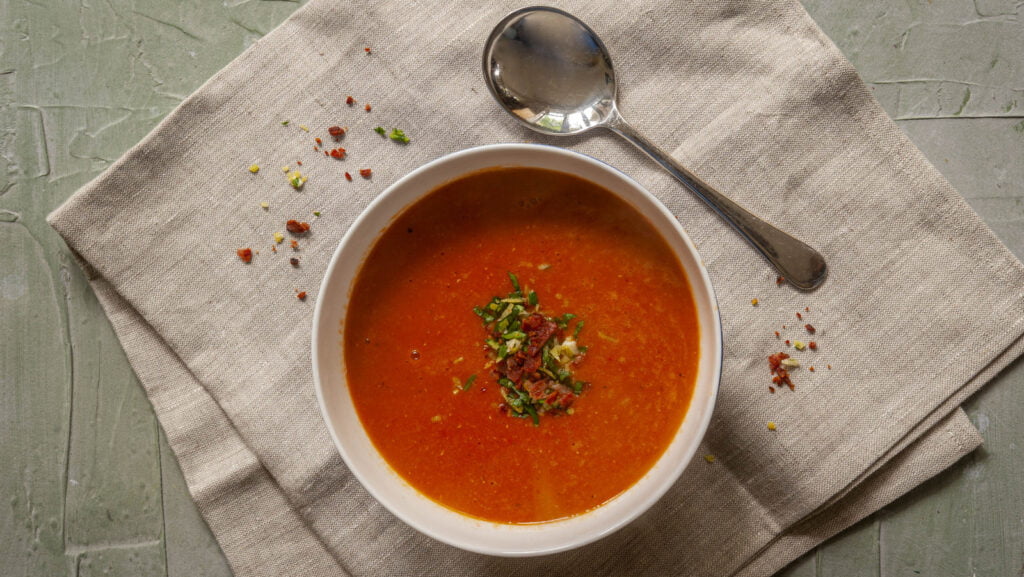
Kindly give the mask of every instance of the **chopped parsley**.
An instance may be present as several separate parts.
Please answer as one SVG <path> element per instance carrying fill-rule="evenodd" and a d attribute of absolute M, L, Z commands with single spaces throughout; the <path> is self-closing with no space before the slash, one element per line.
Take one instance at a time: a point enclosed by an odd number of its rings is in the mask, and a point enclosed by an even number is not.
<path fill-rule="evenodd" d="M 565 336 L 576 315 L 567 313 L 557 317 L 546 316 L 542 313 L 538 295 L 535 291 L 525 291 L 516 275 L 509 271 L 508 275 L 513 290 L 506 297 L 494 296 L 485 306 L 474 307 L 473 312 L 480 317 L 487 333 L 487 355 L 496 368 L 497 381 L 504 403 L 499 407 L 513 417 L 530 418 L 536 426 L 543 414 L 572 414 L 572 405 L 589 384 L 574 378 L 573 370 L 583 359 L 587 348 L 578 346 L 577 340 L 583 327 L 583 321 L 576 321 L 571 336 Z M 467 391 L 475 379 L 475 375 L 462 387 Z"/>
<path fill-rule="evenodd" d="M 386 130 L 382 127 L 378 126 L 373 129 L 373 131 L 383 136 L 386 134 Z"/>
<path fill-rule="evenodd" d="M 405 144 L 409 143 L 410 141 L 409 137 L 401 130 L 397 128 L 393 128 L 389 136 L 391 140 Z"/>

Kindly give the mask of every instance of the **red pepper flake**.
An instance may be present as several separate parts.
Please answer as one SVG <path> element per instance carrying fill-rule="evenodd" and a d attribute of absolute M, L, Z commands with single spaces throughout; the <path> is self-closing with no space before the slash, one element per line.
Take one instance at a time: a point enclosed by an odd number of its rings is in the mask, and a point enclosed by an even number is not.
<path fill-rule="evenodd" d="M 319 147 L 315 146 L 313 148 L 314 152 L 319 152 Z"/>
<path fill-rule="evenodd" d="M 350 106 L 354 105 L 357 101 L 351 96 L 347 96 L 346 100 L 346 104 Z"/>
<path fill-rule="evenodd" d="M 790 342 L 790 340 L 785 340 L 785 343 L 788 347 L 791 343 Z"/>
<path fill-rule="evenodd" d="M 797 311 L 796 316 L 799 320 L 802 320 L 802 314 L 799 312 L 798 313 Z"/>
<path fill-rule="evenodd" d="M 778 276 L 776 280 L 776 284 L 779 285 L 783 284 L 785 281 L 784 277 L 780 276 Z"/>
<path fill-rule="evenodd" d="M 300 262 L 298 258 L 293 257 L 289 259 L 291 266 L 295 267 L 299 267 Z"/>
<path fill-rule="evenodd" d="M 371 54 L 371 48 L 368 46 L 364 48 L 365 53 L 367 54 Z"/>
<path fill-rule="evenodd" d="M 806 329 L 808 333 L 813 334 L 815 334 L 816 330 L 814 326 L 810 324 L 805 324 L 804 328 Z"/>
<path fill-rule="evenodd" d="M 775 393 L 775 388 L 770 386 L 769 387 L 769 392 L 773 394 Z"/>
<path fill-rule="evenodd" d="M 330 156 L 330 154 L 326 149 L 324 152 L 325 156 Z"/>
<path fill-rule="evenodd" d="M 315 141 L 317 145 L 321 145 L 322 143 L 322 139 L 319 137 L 315 137 Z"/>
<path fill-rule="evenodd" d="M 271 251 L 274 253 L 278 252 L 277 251 L 276 246 L 272 245 L 271 247 Z"/>
<path fill-rule="evenodd" d="M 304 291 L 296 293 L 296 297 L 301 301 L 305 301 L 307 297 L 307 293 Z"/>
<path fill-rule="evenodd" d="M 817 345 L 816 341 L 811 341 L 809 342 L 808 343 L 808 348 L 811 350 L 817 350 Z"/>
<path fill-rule="evenodd" d="M 371 178 L 372 174 L 372 170 L 368 168 L 364 169 L 359 169 L 359 173 L 362 178 L 367 179 Z"/>
<path fill-rule="evenodd" d="M 782 329 L 785 330 L 787 328 L 786 325 L 782 325 Z"/>
<path fill-rule="evenodd" d="M 302 166 L 303 163 L 302 162 L 297 160 L 297 162 L 296 160 L 297 165 Z"/>
<path fill-rule="evenodd" d="M 814 372 L 815 371 L 815 367 L 813 366 L 809 366 L 808 369 L 810 372 Z"/>
<path fill-rule="evenodd" d="M 775 331 L 774 333 L 776 337 L 776 338 L 780 338 L 780 333 L 779 331 Z"/>
<path fill-rule="evenodd" d="M 804 311 L 807 312 L 809 312 L 809 307 L 805 307 Z"/>
<path fill-rule="evenodd" d="M 795 386 L 790 379 L 787 369 L 782 365 L 782 361 L 789 358 L 789 355 L 783 352 L 779 352 L 768 356 L 769 367 L 773 375 L 772 382 L 777 385 L 787 385 L 791 390 L 795 390 Z"/>
<path fill-rule="evenodd" d="M 241 248 L 236 251 L 238 256 L 243 262 L 248 264 L 252 261 L 253 251 L 249 248 Z"/>
<path fill-rule="evenodd" d="M 351 182 L 353 179 L 352 175 L 348 172 L 345 172 L 344 175 L 346 179 L 347 180 Z"/>
<path fill-rule="evenodd" d="M 332 126 L 328 128 L 329 135 L 336 141 L 340 141 L 344 135 L 346 131 L 342 127 L 338 126 Z"/>
<path fill-rule="evenodd" d="M 368 102 L 366 105 L 365 103 L 364 109 L 366 112 L 370 112 L 372 109 L 371 105 Z"/>
<path fill-rule="evenodd" d="M 831 370 L 832 368 L 830 364 L 828 364 L 827 367 L 828 370 Z"/>
<path fill-rule="evenodd" d="M 305 222 L 300 222 L 296 220 L 288 220 L 286 223 L 286 227 L 289 232 L 295 234 L 303 234 L 309 231 L 310 227 L 309 223 Z"/>
<path fill-rule="evenodd" d="M 332 158 L 339 159 L 344 159 L 347 155 L 345 148 L 338 148 L 332 149 L 329 153 Z"/>
<path fill-rule="evenodd" d="M 295 250 L 299 250 L 299 244 L 297 240 L 293 239 L 290 242 L 290 246 Z"/>

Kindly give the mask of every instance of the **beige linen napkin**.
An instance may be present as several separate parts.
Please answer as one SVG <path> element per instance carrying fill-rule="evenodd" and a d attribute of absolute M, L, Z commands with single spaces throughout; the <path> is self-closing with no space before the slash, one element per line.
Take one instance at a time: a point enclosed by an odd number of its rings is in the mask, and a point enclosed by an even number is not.
<path fill-rule="evenodd" d="M 318 285 L 334 247 L 360 210 L 389 184 L 424 162 L 465 147 L 496 142 L 545 141 L 504 118 L 482 85 L 480 47 L 494 23 L 518 4 L 337 2 L 314 0 L 204 85 L 137 146 L 53 214 L 50 221 L 79 257 L 159 416 L 199 507 L 238 575 L 502 575 L 506 574 L 764 576 L 953 463 L 982 441 L 957 405 L 1022 351 L 1024 269 L 888 118 L 852 68 L 795 1 L 643 2 L 632 0 L 557 3 L 585 19 L 605 40 L 619 69 L 621 107 L 634 123 L 686 165 L 746 206 L 823 251 L 831 267 L 828 283 L 810 295 L 775 284 L 775 273 L 718 218 L 630 146 L 602 133 L 556 142 L 606 161 L 642 182 L 679 217 L 703 255 L 718 294 L 726 343 L 720 399 L 702 454 L 667 495 L 649 512 L 615 535 L 577 551 L 537 559 L 505 560 L 462 552 L 417 534 L 381 508 L 348 473 L 326 433 L 313 394 L 309 354 L 310 322 Z M 794 389 L 770 393 L 766 355 L 786 350 L 802 360 Z M 348 127 L 346 161 L 312 152 L 313 138 L 335 124 Z M 297 253 L 270 238 L 292 217 L 313 222 Z M 413 142 L 401 146 L 371 131 L 376 126 L 403 128 Z M 300 169 L 309 179 L 300 192 L 287 185 L 281 166 Z M 784 340 L 816 340 L 818 351 L 794 352 Z M 247 266 L 234 253 L 242 246 L 259 251 Z M 358 177 L 358 168 L 373 168 L 372 179 Z"/>

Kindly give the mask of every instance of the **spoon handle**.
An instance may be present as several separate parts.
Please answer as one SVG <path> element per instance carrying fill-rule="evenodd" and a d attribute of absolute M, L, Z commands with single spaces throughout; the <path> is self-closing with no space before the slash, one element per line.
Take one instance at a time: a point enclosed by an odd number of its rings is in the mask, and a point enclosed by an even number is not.
<path fill-rule="evenodd" d="M 811 290 L 821 285 L 826 277 L 827 269 L 824 257 L 817 251 L 801 241 L 767 223 L 713 188 L 681 165 L 638 132 L 617 113 L 605 126 L 630 142 L 658 163 L 686 187 L 709 205 L 727 222 L 732 226 L 771 263 L 788 282 L 800 289 Z"/>

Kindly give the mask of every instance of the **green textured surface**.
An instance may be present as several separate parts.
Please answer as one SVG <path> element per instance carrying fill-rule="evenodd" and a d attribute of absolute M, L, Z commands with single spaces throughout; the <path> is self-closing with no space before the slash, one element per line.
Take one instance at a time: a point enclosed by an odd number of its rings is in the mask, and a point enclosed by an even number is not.
<path fill-rule="evenodd" d="M 189 498 L 180 471 L 105 316 L 60 239 L 44 222 L 45 215 L 139 140 L 185 96 L 298 7 L 297 2 L 245 0 L 205 1 L 118 0 L 46 1 L 0 0 L 0 497 L 0 573 L 6 576 L 229 576 L 223 557 Z M 860 71 L 888 112 L 1018 257 L 1024 256 L 1024 26 L 1017 0 L 804 1 L 810 13 Z M 1017 361 L 965 407 L 987 441 L 985 446 L 948 471 L 783 570 L 785 577 L 1024 576 L 1024 430 L 1019 411 L 1024 404 L 1024 363 Z"/>

